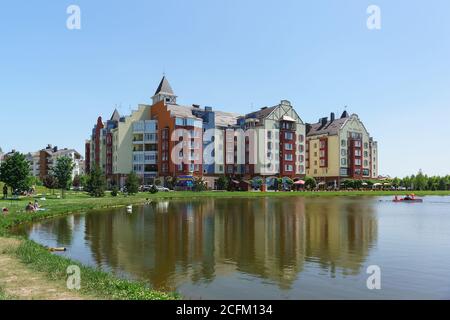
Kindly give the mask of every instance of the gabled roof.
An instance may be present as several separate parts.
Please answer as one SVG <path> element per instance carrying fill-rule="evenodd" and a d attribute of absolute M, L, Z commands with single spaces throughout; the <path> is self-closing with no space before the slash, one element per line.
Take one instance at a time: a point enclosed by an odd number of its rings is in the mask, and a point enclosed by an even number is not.
<path fill-rule="evenodd" d="M 113 121 L 119 121 L 120 119 L 120 115 L 117 109 L 115 109 L 110 120 Z"/>
<path fill-rule="evenodd" d="M 249 118 L 263 119 L 270 115 L 278 106 L 273 106 L 275 107 L 267 107 L 252 113 L 248 114 L 244 117 Z"/>
<path fill-rule="evenodd" d="M 161 81 L 155 93 L 155 95 L 156 95 L 160 93 L 172 95 L 174 95 L 174 94 L 173 90 L 168 81 L 166 77 L 164 76 Z"/>
<path fill-rule="evenodd" d="M 311 124 L 307 133 L 308 136 L 317 135 L 327 134 L 330 135 L 336 135 L 340 132 L 339 131 L 349 118 L 339 118 L 341 119 L 336 119 L 333 121 L 327 121 L 323 126 L 322 122 Z"/>
<path fill-rule="evenodd" d="M 167 104 L 167 109 L 170 113 L 172 117 L 189 118 L 203 120 L 199 118 L 192 114 L 193 107 L 189 106 L 176 105 L 172 104 Z"/>

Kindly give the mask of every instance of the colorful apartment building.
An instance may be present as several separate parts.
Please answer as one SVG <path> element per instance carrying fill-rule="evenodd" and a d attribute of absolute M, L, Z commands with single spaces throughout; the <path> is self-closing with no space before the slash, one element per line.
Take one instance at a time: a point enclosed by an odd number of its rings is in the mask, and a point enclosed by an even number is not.
<path fill-rule="evenodd" d="M 239 127 L 243 129 L 246 134 L 245 149 L 245 165 L 243 173 L 239 166 L 234 168 L 235 173 L 253 176 L 279 176 L 293 178 L 305 176 L 305 144 L 306 138 L 305 125 L 289 101 L 284 100 L 275 106 L 262 108 L 258 111 L 248 114 L 238 120 Z M 232 166 L 227 161 L 226 165 L 228 174 L 232 172 Z"/>
<path fill-rule="evenodd" d="M 334 113 L 331 113 L 330 117 L 321 118 L 317 123 L 311 124 L 307 124 L 307 143 L 306 145 L 307 175 L 316 178 L 321 184 L 325 184 L 331 187 L 339 187 L 342 180 L 349 179 L 370 179 L 378 177 L 378 150 L 377 143 L 370 135 L 362 122 L 356 114 L 349 115 L 345 110 L 340 118 L 336 118 Z"/>
<path fill-rule="evenodd" d="M 177 103 L 177 97 L 166 77 L 163 77 L 152 99 L 152 105 L 142 104 L 128 116 L 120 116 L 116 109 L 109 120 L 105 122 L 99 117 L 85 146 L 86 172 L 98 165 L 106 175 L 108 181 L 123 186 L 130 172 L 134 172 L 140 177 L 143 184 L 152 184 L 157 176 L 163 180 L 169 177 L 202 177 L 212 189 L 218 177 L 222 175 L 246 179 L 257 177 L 284 177 L 298 180 L 308 174 L 322 180 L 339 182 L 341 178 L 355 178 L 376 177 L 378 165 L 377 144 L 369 135 L 356 115 L 350 116 L 345 112 L 340 119 L 335 119 L 333 114 L 330 120 L 323 118 L 316 124 L 306 126 L 289 101 L 283 100 L 277 105 L 244 115 L 219 111 L 210 106 L 202 107 L 198 105 L 181 105 Z M 345 140 L 345 147 L 341 147 L 341 141 Z"/>

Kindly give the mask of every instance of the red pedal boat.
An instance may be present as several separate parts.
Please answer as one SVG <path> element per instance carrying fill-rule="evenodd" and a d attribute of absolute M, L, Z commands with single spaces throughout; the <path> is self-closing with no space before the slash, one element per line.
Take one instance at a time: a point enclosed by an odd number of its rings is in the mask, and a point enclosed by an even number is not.
<path fill-rule="evenodd" d="M 415 203 L 422 203 L 423 201 L 423 199 L 414 198 L 416 197 L 413 195 L 402 198 L 395 197 L 392 202 L 398 202 Z"/>

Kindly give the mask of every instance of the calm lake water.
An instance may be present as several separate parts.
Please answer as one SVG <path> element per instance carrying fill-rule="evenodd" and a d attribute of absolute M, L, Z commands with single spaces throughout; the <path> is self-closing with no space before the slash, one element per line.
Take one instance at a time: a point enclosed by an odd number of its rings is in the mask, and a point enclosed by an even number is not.
<path fill-rule="evenodd" d="M 68 248 L 66 256 L 127 278 L 145 280 L 156 289 L 175 290 L 188 299 L 410 299 L 450 299 L 450 197 L 426 197 L 424 203 L 408 204 L 390 202 L 391 197 L 371 198 L 315 198 L 287 197 L 286 198 L 214 199 L 159 201 L 145 207 L 135 207 L 132 214 L 127 214 L 125 209 L 95 211 L 55 219 L 18 227 L 15 231 L 47 246 Z M 378 265 L 381 269 L 381 290 L 368 290 L 366 284 L 368 276 L 367 267 L 371 265 Z"/>

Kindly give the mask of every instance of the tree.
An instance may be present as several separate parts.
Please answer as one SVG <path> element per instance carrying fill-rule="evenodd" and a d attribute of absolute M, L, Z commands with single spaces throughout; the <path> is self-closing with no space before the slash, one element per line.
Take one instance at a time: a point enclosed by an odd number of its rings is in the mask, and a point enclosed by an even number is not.
<path fill-rule="evenodd" d="M 396 177 L 396 179 L 395 177 L 392 181 L 392 185 L 396 188 L 397 188 L 399 187 L 401 183 L 400 179 Z"/>
<path fill-rule="evenodd" d="M 229 182 L 227 177 L 223 175 L 219 177 L 217 181 L 217 189 L 220 190 L 227 190 L 228 188 Z"/>
<path fill-rule="evenodd" d="M 74 166 L 73 160 L 71 158 L 64 156 L 65 157 L 60 157 L 56 160 L 56 164 L 53 169 L 52 172 L 57 181 L 57 186 L 61 191 L 61 198 L 65 198 L 65 192 L 70 186 L 72 178 L 72 174 Z"/>
<path fill-rule="evenodd" d="M 153 194 L 155 194 L 159 192 L 158 188 L 154 185 L 152 185 L 150 189 L 150 193 Z"/>
<path fill-rule="evenodd" d="M 72 182 L 72 186 L 75 188 L 80 188 L 81 186 L 81 179 L 79 175 L 75 175 Z"/>
<path fill-rule="evenodd" d="M 117 197 L 119 190 L 117 186 L 115 185 L 114 185 L 111 190 L 111 196 L 113 197 Z"/>
<path fill-rule="evenodd" d="M 128 175 L 125 186 L 128 194 L 134 195 L 132 194 L 137 194 L 139 190 L 139 179 L 135 172 L 132 172 Z"/>
<path fill-rule="evenodd" d="M 414 186 L 415 190 L 425 190 L 427 186 L 427 176 L 423 174 L 424 173 L 420 170 L 416 177 L 415 175 L 414 182 Z"/>
<path fill-rule="evenodd" d="M 97 164 L 91 171 L 87 178 L 85 191 L 86 191 L 93 197 L 103 197 L 105 194 L 106 179 L 99 166 Z"/>
<path fill-rule="evenodd" d="M 168 188 L 174 190 L 177 185 L 178 181 L 177 177 L 169 177 L 171 176 L 167 177 L 166 183 Z M 155 184 L 158 185 L 157 183 L 159 179 L 157 179 L 156 181 L 155 179 Z"/>
<path fill-rule="evenodd" d="M 54 194 L 54 189 L 58 188 L 57 187 L 57 181 L 55 177 L 51 174 L 46 176 L 45 176 L 43 180 L 43 185 L 48 189 L 52 191 L 52 194 Z"/>
<path fill-rule="evenodd" d="M 357 189 L 361 189 L 363 185 L 363 181 L 361 180 L 354 180 L 353 183 L 354 188 Z"/>
<path fill-rule="evenodd" d="M 11 156 L 6 159 L 0 166 L 0 181 L 4 182 L 8 186 L 12 189 L 12 193 L 19 192 L 28 191 L 30 187 L 30 167 L 29 163 L 26 159 L 25 155 L 16 152 Z"/>
<path fill-rule="evenodd" d="M 315 188 L 317 184 L 315 179 L 312 177 L 307 176 L 306 178 L 305 176 L 305 187 L 309 190 L 311 190 Z"/>
<path fill-rule="evenodd" d="M 285 186 L 288 191 L 292 190 L 293 184 L 294 186 L 294 182 L 290 177 L 289 179 L 288 177 L 284 179 L 284 182 Z"/>
<path fill-rule="evenodd" d="M 207 187 L 206 182 L 200 177 L 198 178 L 196 178 L 194 182 L 193 191 L 198 192 L 206 191 Z"/>

